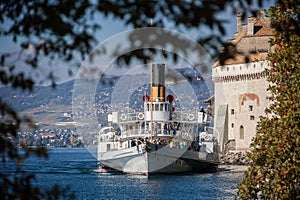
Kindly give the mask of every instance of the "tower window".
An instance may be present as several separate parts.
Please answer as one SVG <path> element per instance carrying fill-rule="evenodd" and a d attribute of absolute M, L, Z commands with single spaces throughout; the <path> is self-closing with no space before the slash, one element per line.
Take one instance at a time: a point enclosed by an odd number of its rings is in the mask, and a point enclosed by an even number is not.
<path fill-rule="evenodd" d="M 232 129 L 234 127 L 234 123 L 232 123 L 231 125 Z"/>
<path fill-rule="evenodd" d="M 257 125 L 256 128 L 256 130 L 259 130 L 259 125 Z"/>
<path fill-rule="evenodd" d="M 244 139 L 244 128 L 241 124 L 240 129 L 240 139 Z"/>
<path fill-rule="evenodd" d="M 252 114 L 250 117 L 250 120 L 254 120 L 255 118 Z"/>
<path fill-rule="evenodd" d="M 253 111 L 253 106 L 251 105 L 249 105 L 249 111 Z"/>
<path fill-rule="evenodd" d="M 234 112 L 234 109 L 231 109 L 231 113 L 233 116 Z"/>

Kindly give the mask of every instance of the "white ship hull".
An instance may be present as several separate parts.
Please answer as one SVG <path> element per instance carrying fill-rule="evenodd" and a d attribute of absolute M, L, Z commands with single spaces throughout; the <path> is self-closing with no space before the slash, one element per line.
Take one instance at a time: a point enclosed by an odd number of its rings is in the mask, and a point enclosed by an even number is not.
<path fill-rule="evenodd" d="M 168 174 L 177 173 L 198 172 L 202 172 L 215 171 L 217 166 L 217 162 L 209 161 L 207 159 L 207 154 L 183 149 L 183 150 L 173 148 L 169 148 L 165 147 L 156 151 L 146 152 L 137 152 L 135 147 L 131 148 L 133 153 L 128 154 L 128 151 L 125 152 L 121 150 L 113 153 L 117 155 L 113 158 L 103 159 L 99 161 L 101 167 L 106 168 L 112 169 L 118 171 L 130 174 L 141 174 L 145 175 L 156 174 Z"/>
<path fill-rule="evenodd" d="M 215 170 L 217 165 L 217 136 L 215 132 L 209 131 L 206 126 L 210 124 L 206 112 L 202 109 L 184 109 L 184 104 L 182 104 L 171 94 L 166 96 L 165 81 L 165 64 L 156 64 L 152 66 L 151 73 L 150 95 L 144 94 L 142 98 L 144 106 L 144 109 L 137 112 L 129 108 L 127 113 L 123 107 L 124 103 L 120 103 L 121 107 L 120 112 L 113 112 L 108 115 L 108 122 L 109 126 L 100 129 L 98 139 L 98 153 L 97 158 L 102 169 L 111 169 L 127 173 L 137 174 L 174 173 L 197 172 L 205 172 Z M 183 95 L 186 91 L 182 91 L 183 99 L 184 101 L 189 95 Z M 176 111 L 175 105 L 180 105 L 180 110 Z M 178 88 L 182 86 L 177 84 Z"/>

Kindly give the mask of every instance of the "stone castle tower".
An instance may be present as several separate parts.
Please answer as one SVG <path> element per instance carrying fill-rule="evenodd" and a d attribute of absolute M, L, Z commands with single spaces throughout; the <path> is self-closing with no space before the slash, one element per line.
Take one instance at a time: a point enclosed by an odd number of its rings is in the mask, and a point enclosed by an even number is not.
<path fill-rule="evenodd" d="M 222 66 L 218 60 L 213 66 L 212 71 L 212 76 L 215 87 L 215 112 L 214 110 L 215 120 L 214 127 L 220 137 L 221 150 L 229 149 L 239 151 L 249 150 L 249 146 L 256 133 L 257 124 L 260 116 L 264 114 L 264 110 L 269 104 L 267 97 L 267 88 L 269 84 L 266 79 L 265 69 L 269 67 L 269 63 L 267 60 L 267 54 L 273 50 L 269 44 L 269 40 L 274 34 L 274 30 L 270 28 L 270 19 L 266 17 L 264 11 L 258 11 L 256 17 L 247 18 L 247 24 L 242 25 L 242 18 L 241 14 L 237 14 L 237 31 L 234 35 L 234 39 L 227 41 L 235 46 L 234 51 L 237 52 L 235 58 L 226 60 Z"/>

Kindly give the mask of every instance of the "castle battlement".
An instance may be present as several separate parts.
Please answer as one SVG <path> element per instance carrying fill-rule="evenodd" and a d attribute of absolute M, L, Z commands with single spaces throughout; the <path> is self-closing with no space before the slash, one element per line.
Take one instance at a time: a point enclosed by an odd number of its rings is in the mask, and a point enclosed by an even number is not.
<path fill-rule="evenodd" d="M 268 61 L 266 60 L 255 62 L 243 64 L 227 65 L 221 66 L 213 69 L 212 71 L 213 83 L 222 82 L 238 81 L 251 80 L 265 78 L 266 78 L 266 69 L 269 69 L 270 66 Z"/>
<path fill-rule="evenodd" d="M 214 127 L 220 136 L 221 150 L 228 149 L 226 146 L 230 141 L 234 143 L 234 149 L 231 150 L 241 151 L 249 148 L 252 140 L 256 133 L 257 124 L 260 116 L 264 115 L 265 108 L 271 103 L 267 99 L 268 94 L 267 90 L 268 86 L 266 69 L 270 69 L 270 64 L 267 59 L 268 53 L 272 52 L 274 47 L 269 46 L 269 40 L 274 35 L 274 31 L 270 26 L 270 21 L 263 11 L 258 11 L 256 17 L 251 17 L 247 19 L 247 24 L 242 24 L 242 15 L 237 13 L 237 31 L 234 35 L 233 39 L 228 40 L 228 43 L 232 45 L 232 52 L 236 52 L 234 58 L 226 59 L 223 64 L 218 60 L 212 67 L 212 78 L 215 85 L 214 105 L 214 109 L 215 116 Z"/>

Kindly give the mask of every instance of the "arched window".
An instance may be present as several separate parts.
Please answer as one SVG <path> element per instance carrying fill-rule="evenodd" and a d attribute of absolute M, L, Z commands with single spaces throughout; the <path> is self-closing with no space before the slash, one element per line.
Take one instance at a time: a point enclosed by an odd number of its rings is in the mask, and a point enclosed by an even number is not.
<path fill-rule="evenodd" d="M 249 111 L 253 111 L 253 106 L 251 105 L 249 105 Z"/>
<path fill-rule="evenodd" d="M 241 124 L 240 129 L 240 139 L 244 139 L 244 128 Z"/>

